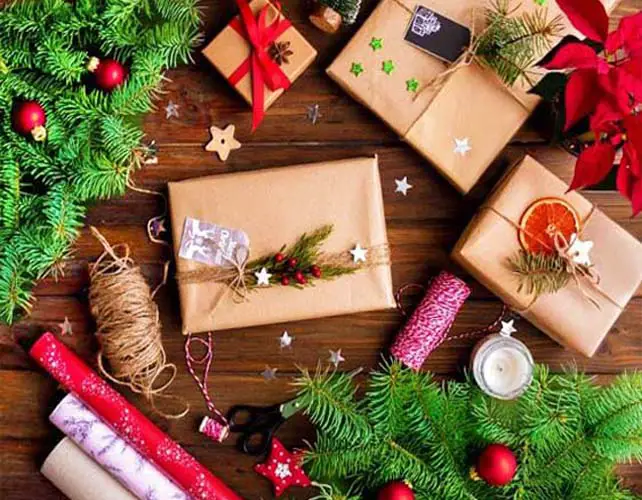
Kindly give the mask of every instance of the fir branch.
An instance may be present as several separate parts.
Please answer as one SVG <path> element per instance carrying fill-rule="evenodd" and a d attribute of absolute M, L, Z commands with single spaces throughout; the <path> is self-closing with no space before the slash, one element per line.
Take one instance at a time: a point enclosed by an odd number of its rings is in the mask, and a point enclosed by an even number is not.
<path fill-rule="evenodd" d="M 533 254 L 520 249 L 517 255 L 509 259 L 508 264 L 518 281 L 518 293 L 523 291 L 531 295 L 537 297 L 543 294 L 549 294 L 556 293 L 567 285 L 572 277 L 568 271 L 566 261 L 557 255 L 552 255 L 541 253 Z"/>

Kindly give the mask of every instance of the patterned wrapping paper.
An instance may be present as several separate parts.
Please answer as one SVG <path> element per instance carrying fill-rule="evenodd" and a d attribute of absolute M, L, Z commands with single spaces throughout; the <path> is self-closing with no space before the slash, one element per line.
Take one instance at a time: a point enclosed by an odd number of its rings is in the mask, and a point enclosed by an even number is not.
<path fill-rule="evenodd" d="M 98 417 L 73 394 L 69 394 L 62 400 L 49 417 L 50 421 L 73 441 L 139 499 L 144 500 L 187 500 L 189 497 L 150 462 L 141 455 Z"/>
<path fill-rule="evenodd" d="M 179 445 L 157 427 L 123 397 L 113 389 L 68 348 L 51 333 L 44 333 L 30 350 L 30 355 L 68 391 L 74 394 L 142 455 L 156 465 L 193 498 L 205 500 L 241 500 L 237 495 L 189 454 Z"/>

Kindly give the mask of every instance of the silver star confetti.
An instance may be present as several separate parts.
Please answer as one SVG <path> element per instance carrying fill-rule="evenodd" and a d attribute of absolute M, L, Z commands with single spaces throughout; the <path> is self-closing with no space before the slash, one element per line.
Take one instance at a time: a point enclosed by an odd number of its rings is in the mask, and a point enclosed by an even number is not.
<path fill-rule="evenodd" d="M 409 189 L 413 188 L 413 186 L 412 185 L 408 183 L 408 179 L 406 175 L 403 179 L 399 180 L 400 179 L 395 179 L 396 187 L 395 193 L 401 193 L 405 196 L 407 196 L 407 193 Z"/>
<path fill-rule="evenodd" d="M 261 272 L 256 272 L 254 273 L 257 280 L 257 285 L 260 286 L 269 286 L 270 282 L 269 281 L 272 275 L 272 274 L 269 273 L 265 267 L 264 267 L 259 271 Z"/>
<path fill-rule="evenodd" d="M 269 381 L 276 380 L 276 373 L 278 370 L 278 368 L 271 368 L 267 365 L 265 369 L 261 374 L 265 381 Z"/>
<path fill-rule="evenodd" d="M 150 227 L 153 237 L 159 239 L 160 235 L 167 232 L 166 224 L 166 220 L 163 216 L 158 218 L 154 218 L 151 222 L 151 227 Z"/>
<path fill-rule="evenodd" d="M 328 361 L 332 364 L 337 368 L 339 364 L 345 361 L 345 359 L 342 355 L 341 351 L 343 350 L 341 349 L 336 350 L 338 351 L 329 350 L 330 356 Z"/>
<path fill-rule="evenodd" d="M 468 137 L 460 139 L 456 138 L 454 139 L 455 143 L 455 147 L 453 152 L 462 156 L 466 156 L 472 149 L 469 138 Z"/>
<path fill-rule="evenodd" d="M 307 119 L 315 126 L 319 119 L 322 115 L 320 112 L 320 108 L 319 104 L 312 104 L 314 105 L 307 106 Z"/>
<path fill-rule="evenodd" d="M 362 262 L 366 262 L 367 250 L 367 249 L 362 248 L 360 244 L 357 244 L 353 250 L 350 250 L 351 255 L 352 253 L 354 263 Z"/>
<path fill-rule="evenodd" d="M 179 114 L 178 110 L 180 106 L 176 104 L 172 101 L 170 100 L 165 108 L 166 118 L 167 119 L 174 117 L 178 118 Z"/>
<path fill-rule="evenodd" d="M 59 326 L 61 331 L 60 335 L 63 336 L 72 336 L 73 334 L 73 330 L 72 325 L 68 318 L 69 317 L 65 317 L 64 322 L 61 323 L 57 326 Z"/>
<path fill-rule="evenodd" d="M 294 337 L 289 334 L 287 330 L 282 333 L 282 334 L 279 338 L 280 343 L 280 347 L 281 349 L 290 348 L 292 347 L 292 343 L 294 339 Z"/>
<path fill-rule="evenodd" d="M 512 320 L 508 321 L 503 321 L 501 322 L 502 326 L 500 333 L 500 334 L 505 336 L 509 336 L 514 333 L 518 331 L 517 330 L 514 326 L 514 324 L 515 320 Z"/>

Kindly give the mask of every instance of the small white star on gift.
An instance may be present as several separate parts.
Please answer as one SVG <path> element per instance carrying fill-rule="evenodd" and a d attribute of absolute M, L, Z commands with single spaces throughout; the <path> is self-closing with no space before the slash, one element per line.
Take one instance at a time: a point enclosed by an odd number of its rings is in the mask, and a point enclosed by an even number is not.
<path fill-rule="evenodd" d="M 260 286 L 269 286 L 270 284 L 269 280 L 272 276 L 273 275 L 269 273 L 265 267 L 264 267 L 259 271 L 261 272 L 256 272 L 254 273 L 257 280 L 257 285 Z"/>
<path fill-rule="evenodd" d="M 397 192 L 401 193 L 405 196 L 407 196 L 407 193 L 409 189 L 413 188 L 413 186 L 412 185 L 408 183 L 408 179 L 406 175 L 402 180 L 396 179 L 395 178 L 396 188 L 395 192 L 397 193 Z"/>
<path fill-rule="evenodd" d="M 169 101 L 166 107 L 165 106 L 166 119 L 172 118 L 173 117 L 177 117 L 178 119 L 179 115 L 178 110 L 180 106 L 176 104 L 172 101 Z"/>
<path fill-rule="evenodd" d="M 514 326 L 514 324 L 515 320 L 511 320 L 509 321 L 502 321 L 501 323 L 502 325 L 500 333 L 505 336 L 509 336 L 514 333 L 518 331 L 517 330 Z"/>
<path fill-rule="evenodd" d="M 350 250 L 350 254 L 351 253 L 353 257 L 353 261 L 356 263 L 361 262 L 366 262 L 367 250 L 367 249 L 362 248 L 360 244 L 357 244 L 354 249 Z"/>
<path fill-rule="evenodd" d="M 571 237 L 571 243 L 567 251 L 568 254 L 572 259 L 574 263 L 585 266 L 590 267 L 592 263 L 589 254 L 595 244 L 591 241 L 581 241 L 577 234 L 573 234 Z"/>
<path fill-rule="evenodd" d="M 290 335 L 288 331 L 287 330 L 283 332 L 283 334 L 279 337 L 280 343 L 281 350 L 282 349 L 287 348 L 291 348 L 294 337 Z"/>
<path fill-rule="evenodd" d="M 345 361 L 345 358 L 342 356 L 341 349 L 337 350 L 338 351 L 329 350 L 330 356 L 328 361 L 332 364 L 337 368 L 339 364 Z"/>
<path fill-rule="evenodd" d="M 454 153 L 462 156 L 466 156 L 472 149 L 469 138 L 467 137 L 462 139 L 456 138 L 454 139 L 455 143 Z"/>
<path fill-rule="evenodd" d="M 280 479 L 284 479 L 287 477 L 292 476 L 292 474 L 289 465 L 286 463 L 278 463 L 275 470 L 275 476 L 279 478 Z"/>

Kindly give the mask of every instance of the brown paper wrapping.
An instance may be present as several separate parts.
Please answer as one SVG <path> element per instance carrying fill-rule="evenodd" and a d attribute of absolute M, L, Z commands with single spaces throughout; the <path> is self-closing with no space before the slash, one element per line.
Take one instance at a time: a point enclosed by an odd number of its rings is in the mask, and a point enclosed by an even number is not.
<path fill-rule="evenodd" d="M 387 244 L 387 238 L 377 157 L 314 164 L 215 176 L 169 184 L 170 210 L 178 273 L 194 270 L 204 265 L 193 261 L 179 258 L 178 253 L 185 218 L 190 217 L 245 231 L 250 238 L 251 258 L 278 251 L 285 244 L 292 244 L 303 234 L 326 224 L 334 224 L 334 229 L 321 251 L 332 253 L 350 250 L 358 243 L 363 247 L 374 247 Z M 331 281 L 316 281 L 314 286 L 302 290 L 277 285 L 249 293 L 248 302 L 236 303 L 225 284 L 217 283 L 179 284 L 179 291 L 184 333 L 227 329 L 390 308 L 395 307 L 389 264 L 366 268 Z"/>
<path fill-rule="evenodd" d="M 203 50 L 203 54 L 226 79 L 250 56 L 251 48 L 250 43 L 234 29 L 228 25 Z M 280 66 L 285 75 L 293 83 L 310 65 L 318 53 L 296 29 L 292 26 L 278 38 L 276 42 L 290 42 L 290 49 L 293 53 L 289 58 L 289 63 Z M 252 106 L 252 82 L 251 75 L 249 71 L 237 84 L 234 89 Z M 284 91 L 283 89 L 272 91 L 265 86 L 264 109 L 268 109 Z M 255 0 L 250 3 L 250 7 L 255 15 L 267 4 L 267 0 Z M 272 23 L 279 13 L 277 9 L 270 4 L 270 13 L 268 17 L 268 24 Z"/>
<path fill-rule="evenodd" d="M 41 473 L 48 479 L 65 495 L 71 500 L 136 500 L 136 497 L 127 490 L 68 438 L 66 436 L 47 457 L 41 469 Z"/>
<path fill-rule="evenodd" d="M 470 26 L 474 14 L 477 33 L 483 28 L 483 13 L 488 0 L 427 0 L 416 2 L 409 0 L 382 0 L 373 13 L 327 70 L 328 74 L 351 95 L 374 112 L 429 161 L 463 194 L 469 191 L 525 121 L 539 102 L 539 97 L 528 94 L 522 82 L 509 89 L 493 72 L 474 63 L 451 74 L 438 91 L 427 84 L 448 68 L 448 64 L 406 42 L 404 36 L 416 5 L 421 4 L 461 24 Z M 454 152 L 455 139 L 469 138 L 472 149 L 465 157 Z M 407 91 L 405 81 L 415 77 L 421 84 L 416 94 Z M 395 64 L 395 70 L 389 76 L 381 70 L 382 62 L 390 58 Z M 383 50 L 373 51 L 369 45 L 372 37 L 383 38 Z M 366 70 L 356 78 L 350 71 L 353 62 L 360 62 Z M 549 19 L 560 13 L 555 1 L 550 0 L 547 4 Z M 541 8 L 533 0 L 522 2 L 522 9 Z M 604 0 L 612 8 L 618 0 Z M 574 33 L 569 25 L 564 34 Z"/>
<path fill-rule="evenodd" d="M 521 312 L 523 316 L 541 330 L 560 343 L 590 357 L 594 354 L 642 281 L 642 245 L 634 237 L 596 208 L 585 198 L 576 192 L 566 194 L 567 185 L 531 157 L 527 157 L 504 178 L 488 201 L 472 221 L 454 249 L 452 258 L 510 306 Z M 583 222 L 582 239 L 593 241 L 595 245 L 591 253 L 591 259 L 601 278 L 598 291 L 586 284 L 585 290 L 599 305 L 599 309 L 585 297 L 576 283 L 572 282 L 556 294 L 542 295 L 536 300 L 529 294 L 517 292 L 517 281 L 506 261 L 520 249 L 516 225 L 525 211 L 534 201 L 546 197 L 562 198 L 573 206 Z"/>

